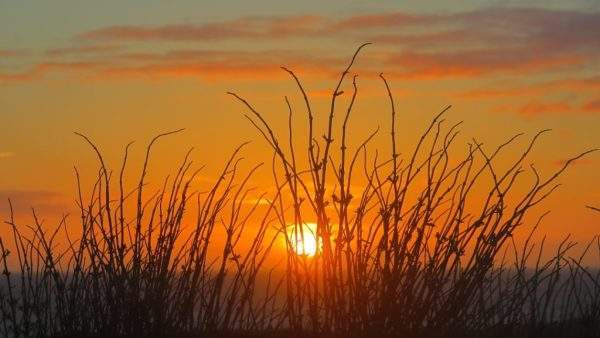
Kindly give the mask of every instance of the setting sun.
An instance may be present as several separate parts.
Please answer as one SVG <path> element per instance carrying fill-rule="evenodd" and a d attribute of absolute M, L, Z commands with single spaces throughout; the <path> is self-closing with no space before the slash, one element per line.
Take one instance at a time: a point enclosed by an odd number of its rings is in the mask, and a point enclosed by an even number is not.
<path fill-rule="evenodd" d="M 300 256 L 306 256 L 313 257 L 319 252 L 320 244 L 316 235 L 316 223 L 305 223 L 301 225 L 292 225 L 287 227 L 287 236 L 290 244 L 295 253 Z"/>

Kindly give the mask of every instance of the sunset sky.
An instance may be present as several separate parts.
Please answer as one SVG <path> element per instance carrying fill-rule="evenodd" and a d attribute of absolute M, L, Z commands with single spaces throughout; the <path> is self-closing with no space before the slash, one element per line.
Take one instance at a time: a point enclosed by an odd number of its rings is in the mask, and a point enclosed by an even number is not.
<path fill-rule="evenodd" d="M 552 133 L 544 136 L 531 160 L 546 175 L 559 168 L 566 158 L 591 148 L 600 147 L 600 2 L 596 1 L 472 1 L 438 1 L 432 8 L 427 1 L 229 1 L 95 1 L 0 1 L 0 214 L 6 219 L 6 199 L 11 197 L 22 211 L 32 205 L 47 216 L 70 210 L 75 194 L 73 166 L 80 168 L 86 180 L 92 180 L 97 162 L 89 147 L 72 132 L 79 131 L 94 139 L 113 168 L 118 168 L 125 144 L 135 139 L 131 163 L 142 160 L 144 147 L 154 134 L 183 127 L 187 130 L 158 144 L 152 167 L 155 180 L 169 173 L 189 148 L 194 147 L 194 163 L 207 165 L 200 180 L 212 178 L 237 144 L 251 140 L 244 156 L 255 161 L 269 161 L 271 152 L 243 115 L 245 109 L 225 93 L 232 90 L 251 101 L 283 133 L 288 119 L 284 96 L 289 96 L 299 121 L 304 115 L 302 101 L 293 82 L 280 66 L 295 70 L 314 101 L 319 119 L 326 117 L 327 101 L 338 75 L 361 42 L 373 42 L 362 52 L 352 73 L 358 75 L 359 94 L 350 136 L 354 146 L 375 128 L 390 129 L 389 108 L 385 89 L 377 75 L 383 71 L 391 85 L 397 102 L 399 146 L 403 154 L 413 147 L 421 130 L 442 107 L 453 104 L 448 120 L 464 120 L 462 145 L 474 138 L 491 148 L 520 131 L 530 138 L 540 129 L 552 128 Z M 600 216 L 584 206 L 600 206 L 600 153 L 577 162 L 560 181 L 564 185 L 537 212 L 553 210 L 544 226 L 556 239 L 569 232 L 582 241 L 600 233 Z M 257 183 L 271 184 L 268 168 L 258 175 Z M 375 140 L 374 148 L 386 149 L 386 134 Z M 514 149 L 523 149 L 525 138 Z"/>

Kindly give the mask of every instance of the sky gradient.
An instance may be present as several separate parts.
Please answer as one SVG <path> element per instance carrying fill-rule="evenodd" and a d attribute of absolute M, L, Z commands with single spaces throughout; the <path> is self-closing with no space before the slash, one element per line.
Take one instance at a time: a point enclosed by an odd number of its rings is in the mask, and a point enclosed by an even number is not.
<path fill-rule="evenodd" d="M 384 88 L 377 76 L 382 71 L 392 85 L 399 114 L 399 146 L 405 152 L 414 145 L 421 130 L 439 109 L 452 103 L 451 121 L 463 121 L 463 144 L 474 138 L 492 147 L 519 132 L 531 137 L 541 128 L 554 130 L 541 141 L 531 161 L 546 175 L 559 168 L 564 159 L 600 144 L 600 3 L 593 1 L 525 1 L 494 1 L 436 2 L 436 6 L 425 6 L 423 1 L 409 1 L 400 6 L 394 1 L 306 1 L 285 3 L 272 1 L 220 1 L 216 4 L 193 1 L 157 1 L 139 2 L 13 1 L 0 0 L 0 202 L 10 197 L 25 211 L 30 205 L 49 215 L 71 207 L 75 194 L 73 168 L 75 164 L 89 180 L 94 175 L 95 159 L 88 146 L 72 132 L 85 132 L 99 145 L 111 166 L 118 167 L 125 144 L 135 139 L 132 163 L 142 159 L 144 146 L 154 134 L 184 127 L 186 131 L 163 142 L 157 147 L 153 174 L 156 179 L 168 173 L 190 147 L 194 147 L 196 162 L 207 165 L 204 179 L 210 179 L 237 144 L 249 140 L 255 141 L 246 149 L 249 158 L 268 162 L 271 153 L 242 115 L 246 111 L 225 92 L 234 91 L 253 102 L 277 128 L 285 128 L 287 114 L 284 95 L 300 110 L 303 104 L 293 82 L 280 66 L 290 67 L 300 76 L 323 119 L 335 79 L 359 44 L 373 42 L 360 57 L 353 72 L 358 75 L 359 93 L 351 134 L 354 145 L 378 126 L 389 129 L 389 108 Z M 597 215 L 584 205 L 600 206 L 600 155 L 577 162 L 561 181 L 561 189 L 538 211 L 553 210 L 545 225 L 555 239 L 571 232 L 581 242 L 600 233 Z M 386 149 L 385 136 L 375 140 L 374 147 Z M 266 184 L 270 178 L 267 170 L 256 179 Z M 8 208 L 0 205 L 3 218 Z"/>

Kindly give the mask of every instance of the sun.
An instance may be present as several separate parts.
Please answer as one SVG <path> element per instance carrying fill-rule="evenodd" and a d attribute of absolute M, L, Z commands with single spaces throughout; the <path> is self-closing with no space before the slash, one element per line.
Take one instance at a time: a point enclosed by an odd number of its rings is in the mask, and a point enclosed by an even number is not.
<path fill-rule="evenodd" d="M 314 257 L 320 250 L 321 244 L 317 237 L 316 232 L 317 227 L 315 223 L 305 223 L 301 225 L 289 225 L 286 230 L 289 242 L 292 248 L 297 255 L 302 256 Z"/>

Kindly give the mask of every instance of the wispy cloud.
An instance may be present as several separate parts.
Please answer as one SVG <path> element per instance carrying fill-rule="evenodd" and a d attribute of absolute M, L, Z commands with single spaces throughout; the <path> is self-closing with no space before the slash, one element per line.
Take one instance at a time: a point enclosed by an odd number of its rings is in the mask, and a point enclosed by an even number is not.
<path fill-rule="evenodd" d="M 600 114 L 600 99 L 595 99 L 597 100 L 593 100 L 586 103 L 582 106 L 582 110 L 589 113 L 595 113 Z"/>
<path fill-rule="evenodd" d="M 232 20 L 202 24 L 178 24 L 159 26 L 137 26 L 127 25 L 106 27 L 82 33 L 77 38 L 84 40 L 129 41 L 167 40 L 172 41 L 209 41 L 227 39 L 259 39 L 282 38 L 293 36 L 305 36 L 314 34 L 323 30 L 326 26 L 327 19 L 317 16 L 306 15 L 304 16 L 267 17 L 245 17 Z"/>
<path fill-rule="evenodd" d="M 423 42 L 430 44 L 427 49 L 436 49 L 440 44 L 458 46 L 468 42 L 467 47 L 478 47 L 477 45 L 516 47 L 531 47 L 555 53 L 577 49 L 598 50 L 600 43 L 597 38 L 597 34 L 600 30 L 600 12 L 587 12 L 533 8 L 485 8 L 479 10 L 446 14 L 416 14 L 397 12 L 352 16 L 340 19 L 315 15 L 257 17 L 244 17 L 236 19 L 199 24 L 177 24 L 158 26 L 136 26 L 132 25 L 104 27 L 79 34 L 78 38 L 83 40 L 122 41 L 138 41 L 159 40 L 178 41 L 247 40 L 303 37 L 346 36 L 358 37 L 395 44 L 401 43 L 408 47 L 424 47 Z"/>
<path fill-rule="evenodd" d="M 24 71 L 4 73 L 0 72 L 0 84 L 5 83 L 23 82 L 26 81 L 37 80 L 52 72 L 61 73 L 70 73 L 74 72 L 85 73 L 89 73 L 93 70 L 98 70 L 104 64 L 96 62 L 90 62 L 79 61 L 75 62 L 44 62 L 36 64 Z"/>
<path fill-rule="evenodd" d="M 45 55 L 53 57 L 59 57 L 76 55 L 82 55 L 101 54 L 114 52 L 122 50 L 123 46 L 113 45 L 84 45 L 82 46 L 77 46 L 58 48 L 54 48 L 46 50 Z"/>
<path fill-rule="evenodd" d="M 42 216 L 55 216 L 69 211 L 69 200 L 64 196 L 56 192 L 47 190 L 31 190 L 9 189 L 0 189 L 0 216 L 4 219 L 9 216 L 10 208 L 7 201 L 10 199 L 15 213 L 18 216 L 29 214 L 33 209 Z"/>
<path fill-rule="evenodd" d="M 4 151 L 0 151 L 0 159 L 9 158 L 14 156 L 16 155 L 12 152 Z"/>
<path fill-rule="evenodd" d="M 146 78 L 175 77 L 195 77 L 212 80 L 253 79 L 269 79 L 283 74 L 280 68 L 282 62 L 298 71 L 326 76 L 333 74 L 334 66 L 341 64 L 341 59 L 324 56 L 318 57 L 310 57 L 294 52 L 282 50 L 273 50 L 258 52 L 247 52 L 236 50 L 191 50 L 175 50 L 164 53 L 125 53 L 115 54 L 100 61 L 62 62 L 46 62 L 38 64 L 25 71 L 13 73 L 0 73 L 0 82 L 15 82 L 39 79 L 51 73 L 65 73 L 92 76 L 99 78 L 139 77 Z"/>
<path fill-rule="evenodd" d="M 336 52 L 325 49 L 313 50 L 298 48 L 292 39 L 308 38 L 312 41 L 327 39 L 336 39 L 349 45 L 371 40 L 386 45 L 385 51 L 369 55 L 371 63 L 377 65 L 379 71 L 413 80 L 427 80 L 458 77 L 467 78 L 546 73 L 594 66 L 600 56 L 600 12 L 588 12 L 534 8 L 485 8 L 473 11 L 437 14 L 417 14 L 397 12 L 341 17 L 314 15 L 245 17 L 206 23 L 192 23 L 151 26 L 121 25 L 103 27 L 78 34 L 72 46 L 47 50 L 43 55 L 51 59 L 32 64 L 29 69 L 20 73 L 0 73 L 0 81 L 6 82 L 36 79 L 50 71 L 61 72 L 86 69 L 98 76 L 202 76 L 212 79 L 271 77 L 282 62 L 291 60 L 300 69 L 326 71 L 330 60 L 322 62 L 317 59 L 335 59 Z M 242 52 L 238 50 L 187 50 L 177 49 L 160 53 L 147 53 L 147 45 L 167 41 L 171 47 L 181 43 L 206 43 L 240 41 L 255 43 L 253 52 Z M 286 46 L 296 47 L 295 53 L 282 48 L 282 40 Z M 129 53 L 123 53 L 122 47 L 126 42 Z M 480 95 L 495 95 L 490 91 Z M 101 63 L 100 68 L 90 63 Z"/>
<path fill-rule="evenodd" d="M 22 56 L 26 54 L 27 54 L 27 52 L 23 50 L 16 50 L 4 49 L 0 49 L 0 57 L 5 58 L 9 58 Z"/>
<path fill-rule="evenodd" d="M 532 117 L 541 115 L 552 114 L 559 114 L 570 113 L 574 111 L 574 109 L 569 103 L 561 101 L 549 102 L 541 102 L 533 101 L 526 104 L 520 108 L 518 112 L 523 116 Z"/>
<path fill-rule="evenodd" d="M 502 113 L 516 113 L 524 117 L 531 118 L 553 115 L 567 115 L 574 116 L 578 115 L 583 116 L 583 115 L 600 114 L 600 100 L 595 100 L 587 101 L 582 104 L 573 103 L 563 100 L 546 101 L 544 100 L 533 99 L 526 103 L 521 105 L 503 105 L 495 106 L 492 110 L 493 112 Z"/>
<path fill-rule="evenodd" d="M 390 56 L 388 61 L 389 65 L 399 68 L 398 74 L 404 77 L 422 79 L 433 79 L 451 77 L 472 77 L 490 75 L 525 73 L 561 68 L 581 64 L 585 61 L 579 56 L 573 55 L 556 55 L 541 57 L 534 50 L 523 53 L 518 50 L 500 49 L 479 49 L 463 51 L 418 53 L 410 52 Z"/>
<path fill-rule="evenodd" d="M 600 76 L 591 76 L 593 77 L 571 78 L 566 78 L 550 81 L 546 81 L 523 85 L 500 86 L 461 91 L 456 94 L 460 97 L 470 99 L 500 98 L 505 97 L 537 95 L 555 91 L 574 91 L 597 92 L 600 88 Z"/>

